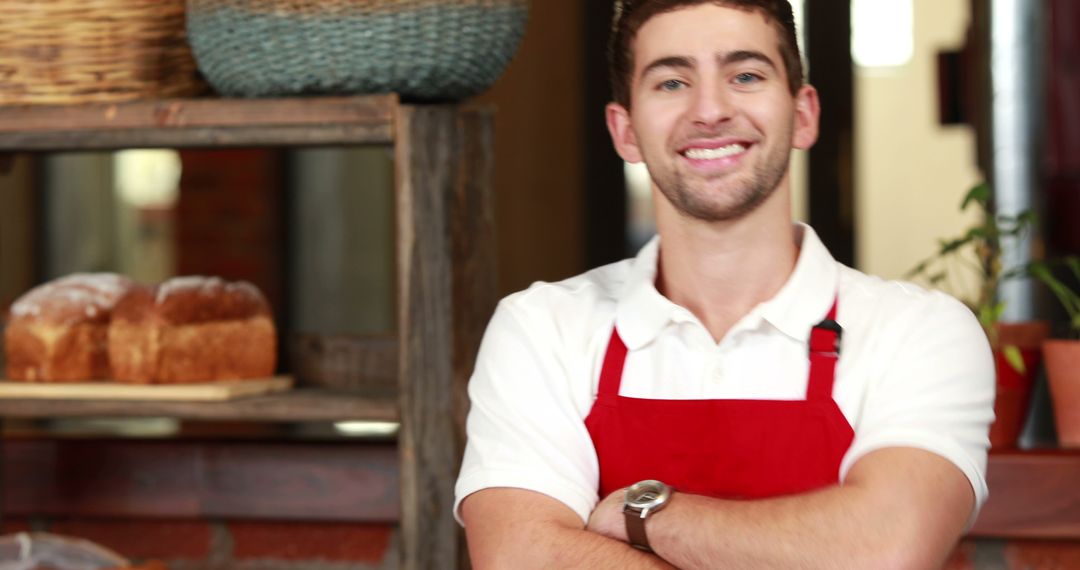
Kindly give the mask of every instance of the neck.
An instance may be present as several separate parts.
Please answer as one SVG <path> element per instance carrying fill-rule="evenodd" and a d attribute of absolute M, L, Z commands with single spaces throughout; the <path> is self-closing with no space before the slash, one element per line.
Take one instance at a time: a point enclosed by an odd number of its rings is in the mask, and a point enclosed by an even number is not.
<path fill-rule="evenodd" d="M 774 297 L 793 271 L 798 254 L 790 211 L 790 200 L 785 186 L 752 212 L 736 220 L 710 222 L 689 218 L 677 211 L 654 186 L 653 193 L 657 211 L 657 228 L 661 237 L 657 289 L 673 302 L 690 310 L 704 325 L 718 343 L 731 327 L 757 305 Z"/>

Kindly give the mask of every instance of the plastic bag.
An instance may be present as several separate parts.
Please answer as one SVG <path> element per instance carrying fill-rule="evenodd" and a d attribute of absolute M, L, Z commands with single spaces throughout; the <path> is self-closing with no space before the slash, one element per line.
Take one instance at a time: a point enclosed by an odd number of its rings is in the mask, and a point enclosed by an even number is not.
<path fill-rule="evenodd" d="M 87 540 L 60 536 L 47 533 L 24 533 L 0 536 L 0 570 L 104 570 L 130 567 L 128 561 L 118 554 Z"/>

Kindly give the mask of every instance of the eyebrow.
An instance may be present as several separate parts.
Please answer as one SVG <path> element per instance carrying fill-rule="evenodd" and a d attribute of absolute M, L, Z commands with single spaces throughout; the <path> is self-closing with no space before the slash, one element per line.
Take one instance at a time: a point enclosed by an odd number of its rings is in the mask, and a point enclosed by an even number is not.
<path fill-rule="evenodd" d="M 641 77 L 645 77 L 653 71 L 662 68 L 671 68 L 692 69 L 697 66 L 695 58 L 680 56 L 669 56 L 663 57 L 653 61 L 646 66 L 641 73 Z"/>
<path fill-rule="evenodd" d="M 775 70 L 777 66 L 773 60 L 765 54 L 761 52 L 753 50 L 737 50 L 718 56 L 719 62 L 723 65 L 728 65 L 748 61 L 757 61 L 769 66 Z"/>
<path fill-rule="evenodd" d="M 764 53 L 753 50 L 737 50 L 717 55 L 717 60 L 720 65 L 725 66 L 747 61 L 757 61 L 766 65 L 775 70 L 776 66 L 775 62 Z M 654 70 L 662 68 L 693 69 L 696 65 L 696 58 L 681 56 L 669 56 L 657 59 L 648 64 L 641 72 L 641 77 L 645 77 Z"/>

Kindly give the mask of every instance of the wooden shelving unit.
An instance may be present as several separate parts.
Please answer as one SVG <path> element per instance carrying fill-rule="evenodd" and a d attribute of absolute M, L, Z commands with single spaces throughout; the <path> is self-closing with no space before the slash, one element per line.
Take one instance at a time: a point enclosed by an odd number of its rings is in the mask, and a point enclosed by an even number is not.
<path fill-rule="evenodd" d="M 397 447 L 392 443 L 327 442 L 273 442 L 242 440 L 92 440 L 80 439 L 15 439 L 4 444 L 0 496 L 6 513 L 15 516 L 55 515 L 65 516 L 191 519 L 208 518 L 259 518 L 278 521 L 322 521 L 395 523 L 401 521 L 400 468 Z"/>
<path fill-rule="evenodd" d="M 396 422 L 400 420 L 397 391 L 377 390 L 344 390 L 309 388 L 296 388 L 288 392 L 243 398 L 222 402 L 99 400 L 21 399 L 0 398 L 0 416 L 7 418 L 66 417 L 171 417 L 187 420 L 287 421 L 294 422 L 317 421 L 369 421 Z"/>
<path fill-rule="evenodd" d="M 1023 538 L 1080 540 L 1080 450 L 1047 450 L 1023 450 L 991 452 L 988 463 L 988 481 L 990 495 L 970 533 L 971 536 L 1016 539 Z"/>
<path fill-rule="evenodd" d="M 347 391 L 324 388 L 300 388 L 292 392 L 221 403 L 192 403 L 0 400 L 0 415 L 7 417 L 107 416 L 171 416 L 188 419 L 283 421 L 374 420 L 399 422 L 398 455 L 402 568 L 450 568 L 465 557 L 460 532 L 452 516 L 453 486 L 464 445 L 465 388 L 482 332 L 496 302 L 491 194 L 492 160 L 492 114 L 485 109 L 401 104 L 395 95 L 355 97 L 301 98 L 271 100 L 187 99 L 62 107 L 0 107 L 0 153 L 165 147 L 312 146 L 382 145 L 391 148 L 395 159 L 397 322 L 396 386 Z"/>
<path fill-rule="evenodd" d="M 394 95 L 383 96 L 273 99 L 178 99 L 103 105 L 0 107 L 0 151 L 78 150 L 162 147 L 284 146 L 321 145 L 393 144 L 397 134 L 394 128 L 397 116 L 402 107 Z"/>

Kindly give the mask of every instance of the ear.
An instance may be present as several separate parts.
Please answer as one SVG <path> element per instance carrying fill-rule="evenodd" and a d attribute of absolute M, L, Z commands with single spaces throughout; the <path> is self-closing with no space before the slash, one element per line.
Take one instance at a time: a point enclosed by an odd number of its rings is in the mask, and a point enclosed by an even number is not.
<path fill-rule="evenodd" d="M 642 161 L 642 156 L 636 140 L 631 124 L 629 111 L 620 104 L 612 102 L 607 105 L 605 109 L 606 123 L 616 151 L 625 162 L 637 163 Z"/>
<path fill-rule="evenodd" d="M 795 125 L 792 143 L 793 147 L 802 150 L 809 149 L 816 142 L 819 130 L 820 104 L 816 89 L 809 85 L 803 85 L 795 96 Z"/>

